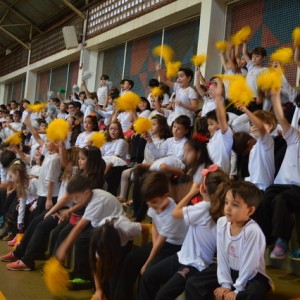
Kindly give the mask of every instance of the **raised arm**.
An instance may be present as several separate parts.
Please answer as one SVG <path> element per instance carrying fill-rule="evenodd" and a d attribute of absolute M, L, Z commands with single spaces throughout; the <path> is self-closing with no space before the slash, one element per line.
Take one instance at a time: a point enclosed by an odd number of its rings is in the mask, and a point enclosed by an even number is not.
<path fill-rule="evenodd" d="M 298 67 L 300 68 L 300 46 L 296 46 L 298 47 L 295 47 L 294 58 L 294 60 Z"/>
<path fill-rule="evenodd" d="M 260 119 L 254 115 L 251 111 L 246 108 L 246 106 L 242 105 L 244 106 L 240 106 L 239 108 L 242 112 L 246 113 L 246 114 L 251 122 L 256 126 L 259 132 L 259 134 L 262 138 L 266 133 L 266 130 L 264 126 L 264 124 L 261 119 Z"/>
<path fill-rule="evenodd" d="M 226 112 L 223 101 L 223 84 L 221 80 L 217 78 L 215 81 L 217 85 L 213 87 L 215 91 L 216 111 L 218 122 L 220 128 L 222 133 L 224 134 L 227 130 L 228 129 L 228 125 L 226 116 Z"/>
<path fill-rule="evenodd" d="M 237 66 L 237 62 L 236 60 L 233 46 L 230 44 L 227 49 L 226 53 L 228 64 L 227 70 L 228 69 L 229 69 L 233 71 L 235 73 L 237 73 L 238 69 Z"/>
<path fill-rule="evenodd" d="M 30 113 L 28 113 L 24 121 L 25 124 L 31 132 L 34 138 L 40 146 L 44 146 L 45 143 L 38 133 L 37 131 L 32 125 L 30 117 Z"/>
<path fill-rule="evenodd" d="M 276 117 L 283 130 L 284 135 L 289 129 L 291 125 L 290 124 L 285 117 L 284 114 L 281 103 L 280 94 L 280 90 L 272 92 L 271 93 L 271 97 L 273 105 L 273 109 Z"/>
<path fill-rule="evenodd" d="M 195 71 L 196 81 L 196 89 L 200 96 L 203 97 L 205 96 L 205 91 L 202 89 L 201 84 L 204 85 L 208 84 L 207 83 L 204 78 L 199 67 L 196 67 Z"/>
<path fill-rule="evenodd" d="M 243 56 L 245 59 L 247 63 L 251 60 L 248 54 L 248 51 L 247 44 L 245 41 L 242 46 L 242 52 Z"/>
<path fill-rule="evenodd" d="M 157 64 L 156 66 L 156 70 L 161 81 L 171 88 L 173 89 L 174 85 L 174 82 L 168 79 L 167 80 L 165 69 L 164 71 L 161 67 L 161 64 Z"/>
<path fill-rule="evenodd" d="M 83 79 L 82 81 L 82 85 L 87 97 L 87 98 L 91 98 L 91 94 L 88 89 L 85 81 Z"/>

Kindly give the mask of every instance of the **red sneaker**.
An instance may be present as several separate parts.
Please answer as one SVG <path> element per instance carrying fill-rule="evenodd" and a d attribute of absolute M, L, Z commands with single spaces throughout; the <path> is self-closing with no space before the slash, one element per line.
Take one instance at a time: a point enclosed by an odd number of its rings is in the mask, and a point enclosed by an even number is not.
<path fill-rule="evenodd" d="M 4 262 L 10 262 L 17 261 L 18 259 L 18 258 L 14 256 L 13 252 L 9 252 L 9 253 L 0 257 L 0 260 Z"/>
<path fill-rule="evenodd" d="M 31 269 L 20 260 L 18 260 L 14 262 L 6 265 L 6 268 L 13 271 L 30 271 Z"/>
<path fill-rule="evenodd" d="M 8 246 L 15 246 L 16 240 L 17 242 L 17 236 L 19 235 L 17 235 L 12 239 L 14 240 L 8 241 Z"/>

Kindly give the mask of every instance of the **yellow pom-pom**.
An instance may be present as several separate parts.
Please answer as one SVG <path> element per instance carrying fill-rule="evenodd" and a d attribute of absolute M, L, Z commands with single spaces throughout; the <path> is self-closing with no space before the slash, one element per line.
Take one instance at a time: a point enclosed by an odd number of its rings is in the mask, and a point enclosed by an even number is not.
<path fill-rule="evenodd" d="M 90 142 L 91 140 L 93 146 L 100 148 L 106 143 L 106 137 L 104 133 L 100 132 L 94 132 L 90 139 Z"/>
<path fill-rule="evenodd" d="M 134 111 L 138 106 L 141 102 L 141 101 L 140 97 L 136 94 L 132 92 L 129 92 L 124 94 L 117 99 L 115 101 L 117 108 L 120 111 Z"/>
<path fill-rule="evenodd" d="M 174 55 L 174 52 L 170 46 L 166 45 L 162 45 L 155 47 L 153 50 L 153 55 L 158 56 L 162 56 L 162 57 L 166 64 L 172 60 Z"/>
<path fill-rule="evenodd" d="M 62 119 L 56 119 L 51 122 L 46 130 L 46 135 L 48 140 L 51 141 L 64 141 L 67 139 L 70 128 L 69 124 L 66 120 Z"/>
<path fill-rule="evenodd" d="M 278 62 L 282 64 L 287 64 L 292 62 L 293 50 L 290 48 L 281 48 L 275 51 L 275 52 L 271 54 L 270 60 L 274 62 L 274 61 Z"/>
<path fill-rule="evenodd" d="M 204 54 L 201 54 L 193 56 L 191 60 L 196 67 L 199 66 L 201 66 L 206 60 L 207 56 Z"/>
<path fill-rule="evenodd" d="M 134 129 L 136 133 L 141 134 L 145 132 L 146 132 L 152 128 L 152 122 L 148 118 L 140 117 L 136 119 L 134 123 Z"/>
<path fill-rule="evenodd" d="M 69 274 L 67 271 L 61 264 L 57 259 L 56 257 L 51 257 L 46 263 L 44 267 L 44 278 L 46 285 L 50 292 L 54 295 L 59 295 L 64 294 L 67 290 L 69 283 Z"/>
<path fill-rule="evenodd" d="M 20 144 L 22 141 L 22 137 L 21 139 L 22 132 L 20 131 L 18 132 L 16 132 L 9 136 L 5 141 L 6 144 L 7 142 L 7 144 L 16 146 Z"/>
<path fill-rule="evenodd" d="M 300 27 L 296 27 L 293 32 L 293 36 L 294 46 L 296 47 L 300 46 Z"/>
<path fill-rule="evenodd" d="M 233 35 L 231 37 L 231 41 L 233 45 L 238 45 L 248 40 L 248 39 L 251 34 L 251 28 L 248 26 L 246 26 L 241 29 L 241 30 L 237 32 Z"/>
<path fill-rule="evenodd" d="M 228 46 L 228 42 L 226 41 L 217 41 L 215 44 L 216 47 L 219 51 L 224 52 L 227 50 Z"/>
<path fill-rule="evenodd" d="M 229 102 L 233 104 L 235 106 L 243 105 L 247 106 L 251 103 L 250 102 L 254 100 L 254 96 L 252 91 L 247 84 L 246 81 L 245 77 L 241 75 L 236 75 L 234 79 L 234 80 L 231 81 L 229 86 L 228 91 Z"/>
<path fill-rule="evenodd" d="M 31 104 L 27 105 L 27 110 L 35 112 L 39 112 L 45 109 L 46 108 L 46 104 L 44 103 L 40 103 L 36 104 Z"/>
<path fill-rule="evenodd" d="M 151 94 L 153 97 L 162 96 L 164 94 L 163 90 L 159 87 L 154 87 L 151 92 Z"/>
<path fill-rule="evenodd" d="M 258 76 L 257 81 L 258 88 L 263 91 L 267 91 L 272 90 L 272 91 L 277 90 L 281 87 L 282 83 L 282 70 L 279 68 L 270 68 L 264 71 Z"/>
<path fill-rule="evenodd" d="M 6 298 L 2 292 L 1 290 L 0 292 L 0 300 L 6 300 Z"/>
<path fill-rule="evenodd" d="M 175 61 L 177 62 L 168 62 L 166 66 L 166 75 L 168 79 L 172 79 L 177 76 L 178 71 L 181 66 L 181 62 L 179 61 Z"/>

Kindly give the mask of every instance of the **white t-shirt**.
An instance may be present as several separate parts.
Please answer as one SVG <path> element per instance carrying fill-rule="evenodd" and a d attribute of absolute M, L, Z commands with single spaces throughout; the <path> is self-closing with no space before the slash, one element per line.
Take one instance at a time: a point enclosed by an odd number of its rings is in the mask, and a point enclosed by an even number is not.
<path fill-rule="evenodd" d="M 212 263 L 214 255 L 216 251 L 216 224 L 213 220 L 209 212 L 211 207 L 211 203 L 206 201 L 202 201 L 194 205 L 188 206 L 183 208 L 183 217 L 185 222 L 189 227 L 181 249 L 178 253 L 178 257 L 180 264 L 193 266 L 194 267 L 201 272 L 201 271 L 205 269 Z"/>
<path fill-rule="evenodd" d="M 252 61 L 247 62 L 247 66 L 248 72 L 246 77 L 246 81 L 248 85 L 251 89 L 255 98 L 259 97 L 258 96 L 258 93 L 257 78 L 260 74 L 262 72 L 268 68 L 262 67 L 256 67 Z"/>
<path fill-rule="evenodd" d="M 111 216 L 105 218 L 101 221 L 100 226 L 104 225 L 106 222 L 110 222 L 113 221 L 114 228 L 118 231 L 120 237 L 121 243 L 121 247 L 125 246 L 129 241 L 133 241 L 136 236 L 140 236 L 142 232 L 142 228 L 140 223 L 130 221 L 125 215 L 121 215 L 118 217 Z"/>
<path fill-rule="evenodd" d="M 58 195 L 60 185 L 59 180 L 59 179 L 61 172 L 61 166 L 60 157 L 59 153 L 50 154 L 49 152 L 46 152 L 44 160 L 40 169 L 40 174 L 38 180 L 37 191 L 37 195 L 40 196 L 47 197 L 48 193 L 48 188 L 49 182 L 54 182 L 54 185 L 52 197 L 57 197 Z"/>
<path fill-rule="evenodd" d="M 282 163 L 278 173 L 275 179 L 274 184 L 292 184 L 300 186 L 300 133 L 294 128 L 291 125 L 289 129 L 283 136 L 287 143 L 287 147 L 285 155 Z"/>
<path fill-rule="evenodd" d="M 144 158 L 143 163 L 150 163 L 154 162 L 155 158 L 156 158 L 154 154 L 153 156 L 150 145 L 152 144 L 147 143 L 144 150 Z M 157 138 L 152 137 L 153 142 L 156 148 L 157 149 L 159 150 L 162 145 L 163 144 L 165 140 Z"/>
<path fill-rule="evenodd" d="M 197 100 L 197 95 L 195 91 L 192 87 L 183 88 L 182 89 L 178 83 L 174 83 L 174 91 L 176 95 L 176 99 L 185 104 L 190 105 L 191 105 L 191 101 L 192 99 Z M 181 115 L 185 115 L 189 117 L 191 121 L 191 126 L 193 126 L 194 119 L 195 115 L 195 112 L 185 108 L 179 105 L 175 105 L 175 118 L 176 118 Z"/>
<path fill-rule="evenodd" d="M 116 139 L 106 143 L 102 146 L 101 150 L 102 156 L 118 156 L 124 160 L 126 160 L 127 144 L 127 142 L 123 139 L 119 138 L 121 139 Z"/>
<path fill-rule="evenodd" d="M 299 127 L 298 122 L 300 118 L 300 108 L 296 106 L 295 109 L 293 116 L 293 118 L 291 124 L 294 128 L 298 129 Z"/>
<path fill-rule="evenodd" d="M 232 131 L 230 127 L 228 127 L 226 132 L 222 135 L 221 129 L 217 130 L 212 137 L 207 145 L 208 152 L 210 157 L 213 162 L 222 168 L 225 172 L 229 174 L 230 173 L 230 169 L 231 151 L 233 143 L 233 135 Z"/>
<path fill-rule="evenodd" d="M 86 208 L 84 213 L 83 218 L 84 219 L 91 222 L 91 226 L 95 228 L 100 226 L 102 220 L 106 217 L 113 216 L 118 217 L 124 213 L 123 208 L 119 201 L 111 194 L 103 190 L 99 189 L 94 189 L 92 197 Z"/>
<path fill-rule="evenodd" d="M 101 86 L 103 87 L 98 88 L 97 92 L 98 102 L 99 105 L 104 105 L 108 94 L 108 87 L 106 86 Z"/>
<path fill-rule="evenodd" d="M 258 272 L 268 278 L 271 286 L 272 286 L 272 282 L 265 272 L 265 265 L 264 256 L 266 243 L 265 242 L 265 237 L 262 231 L 256 222 L 250 219 L 239 234 L 235 236 L 231 235 L 230 230 L 231 222 L 227 221 L 226 217 L 221 217 L 217 223 L 217 238 L 218 278 L 219 283 L 222 287 L 227 288 L 235 287 L 237 293 L 244 290 L 249 280 L 255 277 Z M 234 284 L 232 281 L 230 268 L 239 272 L 239 276 Z"/>
<path fill-rule="evenodd" d="M 87 144 L 92 136 L 94 132 L 93 131 L 89 133 L 85 132 L 83 132 L 79 134 L 76 140 L 75 146 L 82 148 L 87 145 Z"/>
<path fill-rule="evenodd" d="M 164 93 L 163 98 L 162 106 L 163 104 L 164 106 L 170 104 L 170 98 L 168 94 Z M 148 95 L 147 99 L 151 106 L 151 93 L 149 94 Z"/>
<path fill-rule="evenodd" d="M 259 137 L 256 143 L 253 147 L 250 152 L 249 159 L 248 168 L 250 176 L 244 179 L 256 184 L 259 189 L 264 190 L 273 183 L 274 179 L 275 170 L 274 153 L 274 140 L 270 134 L 266 133 L 263 137 Z"/>
<path fill-rule="evenodd" d="M 202 176 L 201 171 L 205 168 L 204 164 L 201 164 L 196 171 L 193 176 L 193 183 L 197 183 L 198 184 L 202 183 Z"/>
<path fill-rule="evenodd" d="M 123 132 L 130 128 L 132 124 L 132 122 L 130 120 L 130 112 L 121 112 L 118 116 L 117 118 L 121 125 Z"/>
<path fill-rule="evenodd" d="M 204 102 L 203 105 L 202 109 L 201 116 L 202 117 L 206 116 L 207 113 L 215 109 L 216 109 L 216 104 L 215 99 L 205 96 L 202 97 L 202 98 Z"/>
<path fill-rule="evenodd" d="M 175 219 L 172 215 L 172 212 L 176 206 L 175 201 L 171 198 L 169 198 L 169 204 L 167 208 L 160 213 L 156 213 L 158 212 L 152 208 L 148 208 L 148 216 L 152 218 L 152 221 L 155 225 L 158 232 L 160 236 L 166 237 L 166 242 L 176 245 L 180 245 L 182 244 L 187 231 L 187 227 L 184 221 L 179 219 Z"/>
<path fill-rule="evenodd" d="M 10 126 L 16 131 L 21 131 L 22 127 L 22 123 L 21 122 L 17 122 L 16 124 L 16 122 L 12 122 L 11 124 L 10 122 Z"/>
<path fill-rule="evenodd" d="M 121 166 L 125 166 L 127 165 L 126 161 L 125 161 L 122 159 L 116 156 L 102 156 L 102 157 L 106 164 L 107 166 L 110 163 L 114 164 L 113 165 L 113 167 Z"/>
<path fill-rule="evenodd" d="M 147 110 L 145 110 L 142 112 L 137 113 L 138 117 L 150 118 L 149 117 L 151 113 L 151 111 L 146 109 Z"/>

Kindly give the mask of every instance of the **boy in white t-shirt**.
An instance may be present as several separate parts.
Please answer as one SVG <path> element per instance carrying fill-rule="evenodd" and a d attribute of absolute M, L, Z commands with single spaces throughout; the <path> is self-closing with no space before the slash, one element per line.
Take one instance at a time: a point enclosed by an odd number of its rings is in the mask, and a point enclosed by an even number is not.
<path fill-rule="evenodd" d="M 231 129 L 228 124 L 228 116 L 227 116 L 223 101 L 223 97 L 224 87 L 222 83 L 219 79 L 215 78 L 211 83 L 211 87 L 215 96 L 216 106 L 216 110 L 208 112 L 206 116 L 208 124 L 208 129 L 211 135 L 211 139 L 207 145 L 207 147 L 210 157 L 214 163 L 222 167 L 225 172 L 229 174 L 230 168 L 231 153 L 233 142 L 233 134 Z"/>
<path fill-rule="evenodd" d="M 194 89 L 189 86 L 194 74 L 192 70 L 188 68 L 179 68 L 177 75 L 177 82 L 173 82 L 167 79 L 166 74 L 162 69 L 160 65 L 157 65 L 156 68 L 159 75 L 162 81 L 168 86 L 174 90 L 176 96 L 175 101 L 175 118 L 181 115 L 185 115 L 189 117 L 191 122 L 191 126 L 193 126 L 195 116 L 195 112 L 198 108 L 198 100 L 197 95 Z"/>
<path fill-rule="evenodd" d="M 183 162 L 184 150 L 184 145 L 187 140 L 186 136 L 189 131 L 190 125 L 190 120 L 186 115 L 181 115 L 175 119 L 172 130 L 173 137 L 166 139 L 158 150 L 155 143 L 153 143 L 152 139 L 149 135 L 146 139 L 149 144 L 149 148 L 152 152 L 156 160 L 150 165 L 150 170 L 162 171 L 167 173 L 174 174 L 180 176 L 184 174 L 182 170 L 186 167 Z"/>
<path fill-rule="evenodd" d="M 118 217 L 124 213 L 122 206 L 118 200 L 112 194 L 100 189 L 91 190 L 89 180 L 85 177 L 80 175 L 76 175 L 69 180 L 67 187 L 67 193 L 71 195 L 77 204 L 82 204 L 86 206 L 84 214 L 76 226 L 72 230 L 67 237 L 59 247 L 56 252 L 56 256 L 62 263 L 65 259 L 67 254 L 73 245 L 75 244 L 75 264 L 72 279 L 79 278 L 85 283 L 91 283 L 91 272 L 89 264 L 89 245 L 90 235 L 93 228 L 99 227 L 103 219 L 110 216 L 114 216 Z M 77 281 L 71 282 L 74 286 Z"/>
<path fill-rule="evenodd" d="M 163 259 L 172 255 L 178 252 L 186 234 L 187 230 L 187 226 L 183 220 L 177 220 L 172 216 L 172 212 L 176 205 L 173 199 L 168 196 L 169 190 L 169 184 L 168 177 L 161 172 L 149 172 L 143 181 L 141 190 L 142 198 L 146 201 L 149 208 L 148 214 L 152 219 L 152 242 L 128 254 L 120 271 L 120 278 L 124 280 L 120 280 L 115 295 L 115 299 L 122 300 L 132 299 L 133 288 L 138 275 L 143 274 L 147 267 L 149 268 Z"/>
<path fill-rule="evenodd" d="M 224 210 L 225 216 L 220 218 L 217 223 L 217 253 L 218 265 L 217 276 L 220 287 L 214 290 L 216 299 L 233 300 L 238 299 L 242 300 L 251 299 L 264 300 L 267 292 L 273 285 L 272 281 L 266 274 L 264 256 L 266 243 L 263 233 L 257 223 L 250 218 L 254 213 L 260 202 L 261 194 L 258 188 L 253 184 L 249 182 L 234 182 L 231 186 L 226 195 L 225 205 Z"/>

